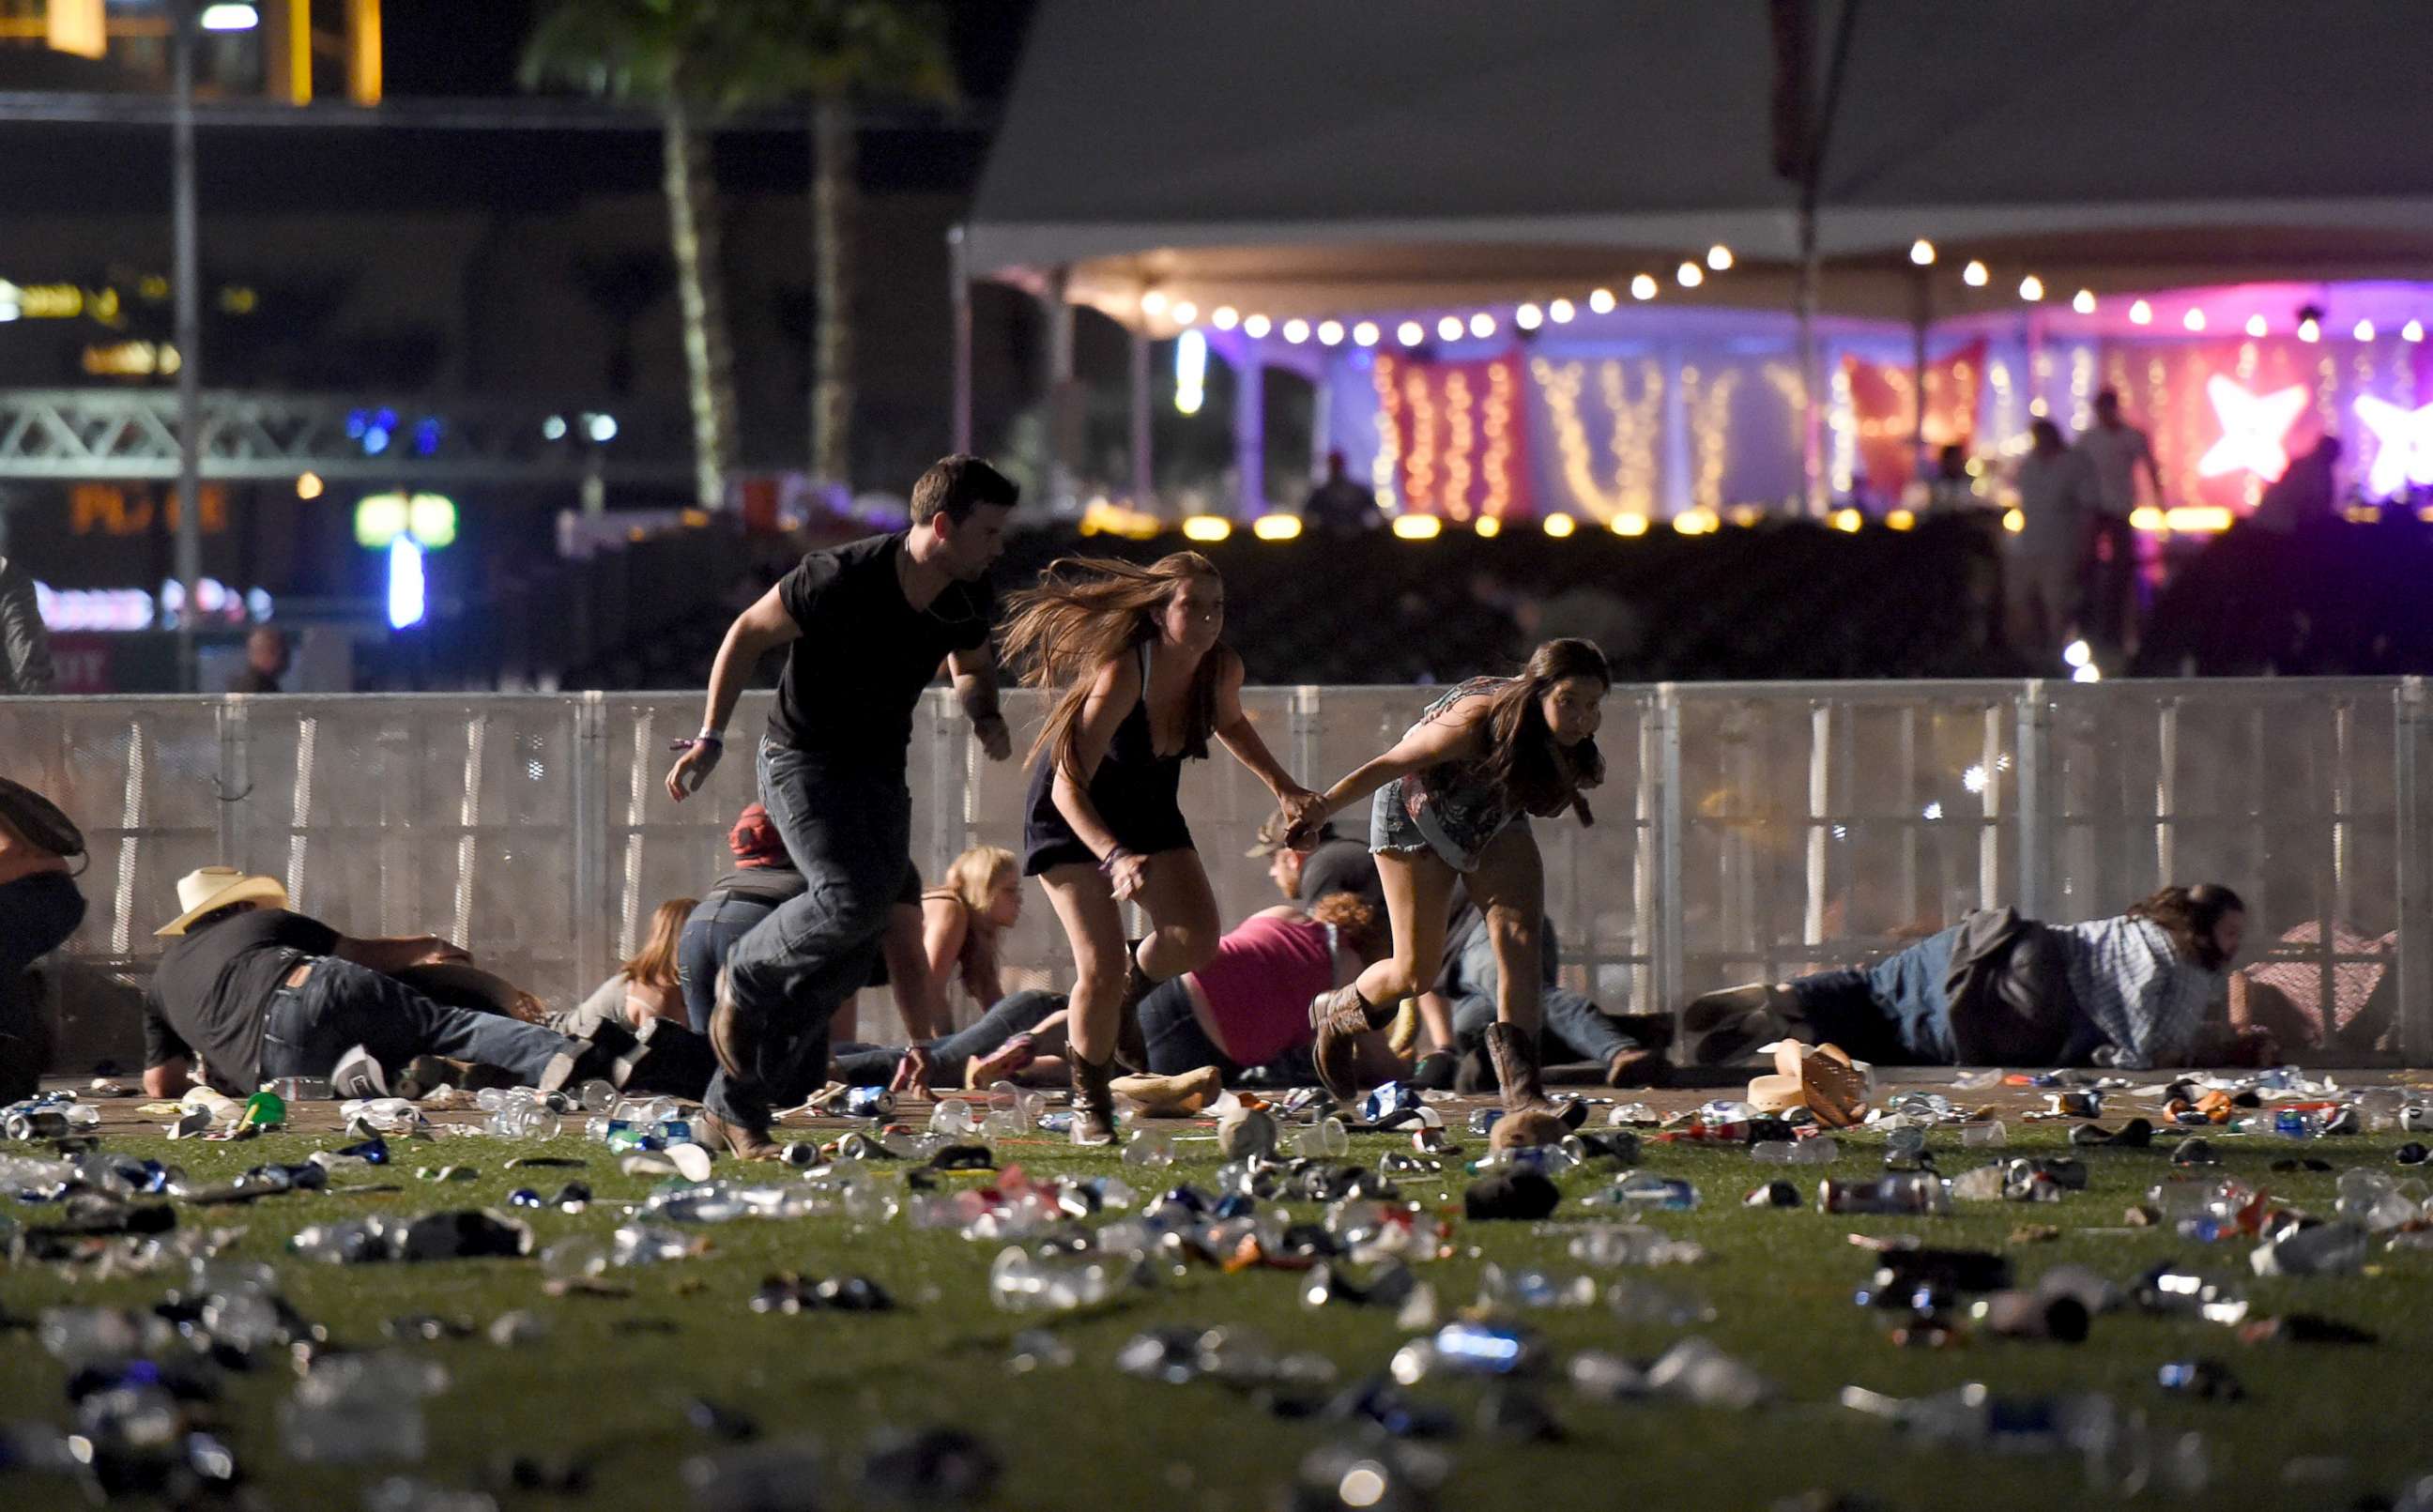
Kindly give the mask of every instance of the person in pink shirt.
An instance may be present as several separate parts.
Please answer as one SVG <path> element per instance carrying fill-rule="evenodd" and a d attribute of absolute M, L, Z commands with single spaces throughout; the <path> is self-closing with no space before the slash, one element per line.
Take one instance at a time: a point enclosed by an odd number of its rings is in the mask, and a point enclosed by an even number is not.
<path fill-rule="evenodd" d="M 1281 1064 L 1287 1080 L 1310 1079 L 1309 1051 L 1314 1034 L 1307 1011 L 1310 998 L 1353 979 L 1366 966 L 1390 953 L 1390 933 L 1375 908 L 1355 894 L 1333 892 L 1305 910 L 1290 904 L 1263 909 L 1222 937 L 1209 963 L 1152 988 L 1139 1004 L 1139 1020 L 1152 1074 L 1179 1075 L 1213 1064 L 1231 1081 L 1248 1069 Z M 1365 1074 L 1373 1080 L 1392 1079 L 1408 1070 L 1381 1030 L 1362 1036 L 1357 1048 Z"/>

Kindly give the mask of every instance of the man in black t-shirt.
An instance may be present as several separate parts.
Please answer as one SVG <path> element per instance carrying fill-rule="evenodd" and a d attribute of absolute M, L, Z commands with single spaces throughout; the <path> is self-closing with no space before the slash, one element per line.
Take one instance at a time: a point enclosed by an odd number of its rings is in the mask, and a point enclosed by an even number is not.
<path fill-rule="evenodd" d="M 703 729 L 682 748 L 666 784 L 679 803 L 705 782 L 723 753 L 724 726 L 754 666 L 767 651 L 790 648 L 757 762 L 759 796 L 807 886 L 737 943 L 719 978 L 709 1033 L 722 1068 L 706 1094 L 705 1122 L 740 1157 L 774 1158 L 767 1129 L 774 1110 L 799 1100 L 821 1076 L 828 1021 L 867 979 L 891 911 L 911 870 L 906 761 L 913 712 L 943 660 L 950 661 L 957 693 L 990 757 L 1010 756 L 1011 737 L 998 710 L 991 631 L 996 606 L 985 574 L 999 553 L 1019 489 L 978 457 L 950 456 L 930 467 L 912 489 L 910 531 L 812 552 L 731 625 L 713 666 Z"/>
<path fill-rule="evenodd" d="M 438 1005 L 388 974 L 468 958 L 461 948 L 431 936 L 359 940 L 347 937 L 318 920 L 290 910 L 281 883 L 226 867 L 206 867 L 179 881 L 182 913 L 157 933 L 167 941 L 145 995 L 144 1088 L 153 1097 L 178 1096 L 187 1086 L 198 1053 L 208 1083 L 228 1096 L 244 1096 L 275 1077 L 328 1078 L 351 1048 L 362 1045 L 369 1057 L 362 1084 L 340 1095 L 381 1094 L 415 1057 L 428 1054 L 494 1065 L 530 1085 L 552 1091 L 581 1075 L 600 1073 L 621 1083 L 633 1063 L 634 1038 L 611 1029 L 604 1041 L 579 1041 L 511 1017 Z"/>

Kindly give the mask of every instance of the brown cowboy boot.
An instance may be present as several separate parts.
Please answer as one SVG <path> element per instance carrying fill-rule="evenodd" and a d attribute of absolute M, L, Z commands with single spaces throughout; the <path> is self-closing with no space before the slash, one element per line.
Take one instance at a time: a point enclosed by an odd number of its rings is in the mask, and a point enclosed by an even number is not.
<path fill-rule="evenodd" d="M 1515 1025 L 1500 1021 L 1488 1027 L 1484 1039 L 1501 1088 L 1502 1102 L 1508 1114 L 1529 1109 L 1551 1113 L 1554 1108 L 1541 1084 L 1537 1038 Z"/>
<path fill-rule="evenodd" d="M 1500 1150 L 1520 1147 L 1558 1143 L 1569 1131 L 1542 1089 L 1536 1037 L 1508 1023 L 1500 1021 L 1489 1027 L 1483 1039 L 1497 1074 L 1505 1114 L 1493 1127 L 1489 1147 Z"/>
<path fill-rule="evenodd" d="M 1313 1058 L 1318 1077 L 1326 1091 L 1339 1101 L 1350 1101 L 1359 1095 L 1356 1062 L 1356 1042 L 1361 1035 L 1383 1028 L 1392 1020 L 1392 1007 L 1367 1003 L 1353 983 L 1316 996 L 1310 1006 L 1310 1020 L 1315 1031 Z"/>
<path fill-rule="evenodd" d="M 1080 1056 L 1077 1046 L 1068 1046 L 1072 1110 L 1071 1140 L 1074 1145 L 1083 1147 L 1111 1146 L 1115 1140 L 1114 1116 L 1111 1083 L 1113 1058 L 1093 1063 Z"/>

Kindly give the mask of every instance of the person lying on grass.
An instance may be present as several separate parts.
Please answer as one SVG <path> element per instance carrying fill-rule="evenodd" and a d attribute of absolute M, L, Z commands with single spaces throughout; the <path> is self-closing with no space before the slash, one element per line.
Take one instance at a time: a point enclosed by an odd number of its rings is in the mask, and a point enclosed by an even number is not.
<path fill-rule="evenodd" d="M 1781 1039 L 1837 1045 L 1856 1059 L 1880 1064 L 2092 1064 L 2130 1069 L 2197 1064 L 2273 1065 L 2280 1048 L 2271 1032 L 2255 1027 L 2235 1028 L 2208 1010 L 2226 995 L 2225 971 L 2241 945 L 2246 908 L 2237 892 L 2220 883 L 2166 887 L 2117 916 L 2071 925 L 2045 925 L 2007 908 L 1982 911 L 1873 965 L 1815 973 L 1784 982 L 1749 984 L 1705 994 L 1686 1005 L 1681 1027 L 1700 1065 L 1748 1064 L 1760 1046 Z"/>

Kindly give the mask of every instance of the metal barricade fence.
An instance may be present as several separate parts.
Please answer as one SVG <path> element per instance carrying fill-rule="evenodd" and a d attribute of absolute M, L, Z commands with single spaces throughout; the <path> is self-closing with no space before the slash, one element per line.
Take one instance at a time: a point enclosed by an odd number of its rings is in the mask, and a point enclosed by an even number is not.
<path fill-rule="evenodd" d="M 2112 914 L 2168 881 L 2223 880 L 2251 903 L 2248 953 L 2302 966 L 2326 1015 L 2374 999 L 2398 1006 L 2390 1045 L 2417 1064 L 2433 1056 L 2424 956 L 2432 947 L 2425 688 L 2413 679 L 1676 685 L 1618 687 L 1605 706 L 1606 784 L 1591 795 L 1597 823 L 1538 823 L 1565 979 L 1613 1011 L 1663 1011 L 1713 986 L 1863 960 L 1982 907 L 2007 902 L 2056 922 Z M 128 999 L 146 977 L 181 874 L 215 862 L 279 876 L 297 907 L 356 935 L 438 932 L 557 1007 L 576 1001 L 634 949 L 660 900 L 696 894 L 728 866 L 723 833 L 753 792 L 752 750 L 768 695 L 746 697 L 728 757 L 703 794 L 678 807 L 663 791 L 669 740 L 695 728 L 699 693 L 0 699 L 0 773 L 54 796 L 89 834 L 88 919 L 66 949 L 66 1014 L 112 1020 L 94 1032 L 128 1044 Z M 931 883 L 967 845 L 1020 846 L 1027 746 L 1043 706 L 1035 693 L 1009 693 L 1018 758 L 987 762 L 943 688 L 917 710 L 908 774 L 915 804 L 914 859 Z M 1247 689 L 1244 705 L 1287 767 L 1314 786 L 1330 781 L 1395 740 L 1435 688 L 1298 687 Z M 1227 921 L 1275 901 L 1265 861 L 1245 855 L 1268 795 L 1223 755 L 1186 769 L 1182 801 Z M 1001 954 L 1013 985 L 1062 985 L 1069 972 L 1051 913 L 1035 891 Z"/>

